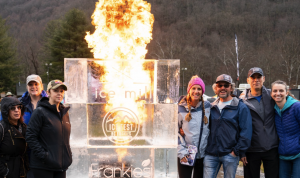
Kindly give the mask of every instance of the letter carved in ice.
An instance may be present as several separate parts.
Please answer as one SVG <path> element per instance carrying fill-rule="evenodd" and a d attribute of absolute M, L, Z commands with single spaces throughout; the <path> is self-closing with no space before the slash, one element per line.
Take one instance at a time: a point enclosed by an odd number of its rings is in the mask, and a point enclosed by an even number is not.
<path fill-rule="evenodd" d="M 104 117 L 102 125 L 103 131 L 106 137 L 112 142 L 118 144 L 123 144 L 128 143 L 134 139 L 137 135 L 139 131 L 140 123 L 138 118 L 134 112 L 126 108 L 120 107 L 110 110 Z"/>

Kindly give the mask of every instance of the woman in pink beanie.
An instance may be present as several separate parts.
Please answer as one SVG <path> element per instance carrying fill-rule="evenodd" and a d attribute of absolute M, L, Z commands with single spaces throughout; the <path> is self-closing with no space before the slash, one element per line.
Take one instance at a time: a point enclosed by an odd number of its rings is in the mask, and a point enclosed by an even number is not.
<path fill-rule="evenodd" d="M 191 177 L 193 170 L 194 170 L 193 178 L 203 178 L 203 160 L 205 155 L 205 151 L 207 143 L 207 139 L 210 131 L 208 126 L 209 126 L 210 103 L 203 100 L 203 95 L 205 91 L 205 85 L 202 79 L 195 75 L 190 79 L 187 89 L 187 96 L 181 96 L 179 101 L 178 108 L 178 123 L 179 129 L 182 135 L 178 134 L 178 167 L 179 177 L 182 178 Z M 197 153 L 193 155 L 190 148 L 196 148 L 193 150 L 197 150 Z"/>

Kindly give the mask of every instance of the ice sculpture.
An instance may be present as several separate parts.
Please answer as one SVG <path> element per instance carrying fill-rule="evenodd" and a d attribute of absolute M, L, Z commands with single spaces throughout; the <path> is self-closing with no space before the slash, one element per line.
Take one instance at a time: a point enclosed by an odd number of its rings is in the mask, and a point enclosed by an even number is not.
<path fill-rule="evenodd" d="M 121 177 L 149 177 L 153 178 L 166 177 L 177 177 L 177 105 L 176 103 L 179 96 L 179 60 L 143 60 L 142 65 L 144 69 L 150 77 L 147 80 L 138 75 L 129 75 L 129 72 L 135 74 L 135 68 L 122 68 L 122 70 L 113 67 L 115 62 L 123 63 L 125 61 L 109 61 L 93 59 L 73 59 L 65 58 L 65 81 L 68 87 L 66 94 L 66 103 L 72 107 L 69 111 L 71 123 L 71 138 L 70 142 L 73 155 L 73 163 L 67 171 L 67 177 L 72 178 L 97 178 L 104 177 L 108 178 Z M 137 102 L 137 109 L 130 105 L 131 101 Z M 103 76 L 109 72 L 112 80 L 107 81 L 107 77 Z M 112 66 L 108 72 L 108 66 Z M 113 77 L 117 77 L 116 81 Z M 118 104 L 111 104 L 113 102 Z"/>

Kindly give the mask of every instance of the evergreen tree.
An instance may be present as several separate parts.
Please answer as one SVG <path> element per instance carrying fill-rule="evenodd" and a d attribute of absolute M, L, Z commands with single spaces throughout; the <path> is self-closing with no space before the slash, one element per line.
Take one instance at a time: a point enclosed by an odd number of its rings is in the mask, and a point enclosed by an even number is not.
<path fill-rule="evenodd" d="M 5 25 L 5 21 L 1 16 L 0 19 L 0 92 L 5 92 L 11 90 L 9 91 L 15 92 L 16 87 L 15 83 L 16 83 L 19 70 L 18 69 L 16 60 L 15 55 L 16 55 L 16 51 L 13 45 L 13 39 L 9 36 L 8 31 L 8 26 Z"/>
<path fill-rule="evenodd" d="M 50 22 L 46 29 L 46 35 L 48 39 L 45 45 L 46 49 L 49 53 L 50 57 L 47 61 L 53 65 L 49 69 L 49 76 L 50 80 L 57 79 L 64 80 L 64 58 L 92 58 L 93 54 L 91 53 L 87 43 L 84 38 L 87 31 L 92 31 L 93 27 L 87 20 L 85 14 L 81 11 L 77 9 L 72 9 L 65 14 L 64 18 L 60 21 Z M 59 25 L 56 24 L 59 23 Z"/>

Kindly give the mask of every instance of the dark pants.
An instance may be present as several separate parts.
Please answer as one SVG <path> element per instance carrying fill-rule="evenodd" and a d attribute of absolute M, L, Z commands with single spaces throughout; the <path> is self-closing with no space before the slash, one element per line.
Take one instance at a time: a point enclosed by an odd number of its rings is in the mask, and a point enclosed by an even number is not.
<path fill-rule="evenodd" d="M 203 160 L 205 159 L 201 158 L 203 159 L 196 159 L 196 161 L 193 167 L 191 166 L 182 165 L 180 162 L 180 160 L 178 157 L 178 164 L 177 162 L 178 168 L 179 178 L 191 178 L 192 172 L 194 168 L 193 178 L 203 178 Z"/>
<path fill-rule="evenodd" d="M 33 169 L 31 168 L 27 176 L 27 178 L 66 178 L 66 171 L 51 171 L 39 169 Z"/>
<path fill-rule="evenodd" d="M 247 151 L 246 156 L 248 163 L 244 168 L 244 178 L 260 178 L 260 172 L 261 162 L 263 162 L 263 165 L 265 174 L 265 178 L 279 178 L 279 157 L 278 150 L 279 149 L 275 148 L 265 152 L 248 152 Z"/>

